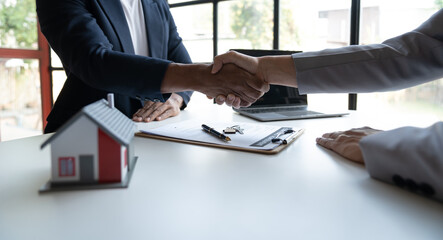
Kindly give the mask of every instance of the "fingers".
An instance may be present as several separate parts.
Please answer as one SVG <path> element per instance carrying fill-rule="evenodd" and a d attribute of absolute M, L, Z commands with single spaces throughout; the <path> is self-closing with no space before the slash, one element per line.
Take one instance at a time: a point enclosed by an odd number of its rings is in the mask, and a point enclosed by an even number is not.
<path fill-rule="evenodd" d="M 137 122 L 150 122 L 156 120 L 156 121 L 160 121 L 168 118 L 174 116 L 178 115 L 180 111 L 179 107 L 174 105 L 169 102 L 161 103 L 146 102 L 144 107 L 138 110 L 133 116 L 133 120 Z"/>
<path fill-rule="evenodd" d="M 223 65 L 231 63 L 247 71 L 252 74 L 257 74 L 259 66 L 259 58 L 253 57 L 233 51 L 228 51 L 228 52 L 217 56 L 214 58 L 211 73 L 214 74 L 219 72 L 223 67 Z"/>
<path fill-rule="evenodd" d="M 228 96 L 226 97 L 222 95 L 218 95 L 215 99 L 215 102 L 219 105 L 226 104 L 227 106 L 231 106 L 235 108 L 240 108 L 241 106 L 242 100 L 238 97 L 232 94 L 228 94 Z"/>
<path fill-rule="evenodd" d="M 344 133 L 343 131 L 335 131 L 337 132 L 326 133 L 322 135 L 323 138 L 336 139 L 336 138 Z"/>
<path fill-rule="evenodd" d="M 175 116 L 178 114 L 173 111 L 173 109 L 168 109 L 162 113 L 157 117 L 156 116 L 155 120 L 160 121 L 161 121 L 170 117 Z"/>
<path fill-rule="evenodd" d="M 237 109 L 241 107 L 241 99 L 239 97 L 235 97 L 235 99 L 232 105 L 232 107 L 236 108 Z M 250 105 L 249 103 L 248 107 Z"/>
<path fill-rule="evenodd" d="M 269 84 L 263 79 L 259 76 L 254 76 L 254 78 L 249 78 L 247 82 L 248 85 L 254 89 L 261 92 L 263 94 L 269 91 L 270 87 L 270 84 Z"/>
<path fill-rule="evenodd" d="M 334 144 L 334 139 L 322 137 L 318 138 L 316 138 L 316 143 L 326 148 L 331 149 L 333 148 Z"/>
<path fill-rule="evenodd" d="M 359 144 L 359 142 L 362 136 L 350 135 L 346 135 L 346 131 L 344 132 L 336 132 L 324 134 L 322 137 L 316 139 L 317 144 L 321 146 L 331 150 L 344 157 L 352 161 L 360 163 L 364 163 L 363 158 Z"/>
<path fill-rule="evenodd" d="M 248 106 L 255 102 L 259 98 L 267 91 L 269 90 L 269 85 L 258 77 L 239 67 L 233 64 L 225 64 L 220 72 L 207 78 L 208 80 L 204 82 L 204 87 L 201 88 L 201 92 L 205 93 L 208 96 L 216 98 L 221 95 L 226 98 L 219 97 L 215 101 L 219 104 L 227 103 L 226 104 L 237 108 L 241 106 Z M 228 97 L 229 94 L 233 94 L 234 98 Z"/>
<path fill-rule="evenodd" d="M 225 103 L 226 99 L 226 97 L 222 95 L 218 95 L 215 99 L 215 102 L 219 105 L 223 105 Z"/>
<path fill-rule="evenodd" d="M 148 112 L 148 114 L 151 113 L 153 111 L 152 107 L 155 103 L 151 101 L 146 101 L 144 106 L 143 107 L 143 108 L 138 109 L 138 110 L 133 116 L 133 121 L 140 122 L 144 121 L 144 115 L 145 117 Z"/>
<path fill-rule="evenodd" d="M 167 107 L 162 103 L 149 103 L 144 105 L 144 107 L 138 111 L 137 110 L 136 116 L 142 119 L 141 121 L 148 122 L 152 121 L 153 120 L 165 111 L 166 111 Z"/>
<path fill-rule="evenodd" d="M 359 128 L 353 128 L 349 130 L 343 131 L 339 131 L 328 133 L 323 134 L 322 137 L 324 138 L 328 138 L 335 139 L 340 136 L 344 135 L 349 136 L 354 136 L 362 138 L 362 137 L 370 135 L 381 131 L 379 130 L 373 129 L 369 127 L 361 127 Z"/>

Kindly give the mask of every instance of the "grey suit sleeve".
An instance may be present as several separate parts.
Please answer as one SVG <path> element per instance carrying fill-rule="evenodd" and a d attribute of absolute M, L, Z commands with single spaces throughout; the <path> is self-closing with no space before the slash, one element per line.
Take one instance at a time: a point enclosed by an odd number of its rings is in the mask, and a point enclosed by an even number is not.
<path fill-rule="evenodd" d="M 315 52 L 302 53 L 293 55 L 294 62 L 297 73 L 297 80 L 300 93 L 356 93 L 380 91 L 388 91 L 406 88 L 443 77 L 443 31 L 441 27 L 443 23 L 443 10 L 440 10 L 415 30 L 388 40 L 380 44 L 361 46 L 352 46 Z M 443 201 L 443 122 L 439 122 L 426 129 L 408 127 L 379 133 L 362 139 L 360 144 L 367 169 L 372 177 L 401 186 L 408 189 Z"/>
<path fill-rule="evenodd" d="M 423 128 L 406 127 L 379 133 L 365 137 L 360 141 L 360 145 L 368 172 L 373 177 L 380 180 L 398 185 L 398 186 L 420 194 L 429 196 L 437 199 L 443 202 L 443 122 L 439 122 L 427 128 Z"/>
<path fill-rule="evenodd" d="M 298 53 L 293 55 L 294 62 L 297 73 L 297 80 L 300 93 L 358 93 L 380 91 L 388 91 L 406 88 L 443 77 L 443 32 L 441 28 L 443 24 L 443 10 L 440 10 L 428 20 L 415 30 L 394 38 L 387 40 L 381 44 L 377 44 L 357 46 L 352 46 L 315 52 Z"/>

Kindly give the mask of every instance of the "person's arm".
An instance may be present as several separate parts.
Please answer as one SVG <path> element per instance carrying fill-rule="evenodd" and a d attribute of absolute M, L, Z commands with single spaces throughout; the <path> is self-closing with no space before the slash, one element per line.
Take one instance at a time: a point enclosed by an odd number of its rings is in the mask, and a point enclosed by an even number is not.
<path fill-rule="evenodd" d="M 171 61 L 123 53 L 116 51 L 99 25 L 98 21 L 89 10 L 94 9 L 100 9 L 99 5 L 94 7 L 95 1 L 68 0 L 37 0 L 37 12 L 41 29 L 53 49 L 60 57 L 67 72 L 76 76 L 90 86 L 104 91 L 117 93 L 133 97 L 138 96 L 143 99 L 148 96 L 152 98 L 162 99 L 160 88 L 162 79 Z"/>
<path fill-rule="evenodd" d="M 143 107 L 133 114 L 133 120 L 140 122 L 160 121 L 172 117 L 177 116 L 181 110 L 185 109 L 187 106 L 194 91 L 185 91 L 183 92 L 178 92 L 170 94 L 165 92 L 162 97 L 167 100 L 164 102 L 156 102 L 149 100 L 143 101 Z M 167 49 L 166 56 L 167 59 L 173 62 L 182 63 L 192 63 L 191 59 L 186 49 L 178 32 L 173 18 L 170 12 L 169 7 L 165 0 L 158 3 L 162 5 L 160 9 L 162 10 L 165 17 L 165 22 L 168 26 L 168 40 L 166 44 Z"/>
<path fill-rule="evenodd" d="M 216 57 L 214 61 L 213 72 L 217 72 L 225 63 L 233 63 L 264 79 L 268 83 L 273 84 L 297 87 L 302 94 L 311 93 L 355 93 L 398 90 L 443 77 L 443 36 L 441 32 L 441 24 L 443 20 L 443 10 L 440 10 L 414 31 L 387 40 L 381 44 L 359 45 L 313 52 L 297 53 L 292 55 L 294 66 L 288 67 L 288 56 L 279 56 L 255 58 L 246 56 L 242 54 L 229 52 Z"/>
<path fill-rule="evenodd" d="M 440 10 L 415 30 L 387 40 L 381 44 L 374 44 L 331 49 L 315 52 L 298 53 L 293 55 L 294 62 L 297 75 L 298 88 L 301 93 L 356 93 L 380 91 L 391 91 L 406 88 L 443 77 L 443 38 L 441 27 L 443 20 L 443 10 Z"/>
<path fill-rule="evenodd" d="M 190 65 L 179 67 L 167 60 L 141 56 L 114 51 L 112 46 L 95 19 L 89 11 L 96 2 L 92 1 L 70 0 L 37 0 L 37 11 L 41 28 L 51 46 L 61 58 L 65 67 L 70 74 L 74 74 L 88 85 L 103 91 L 113 92 L 133 97 L 139 96 L 143 100 L 146 96 L 163 100 L 162 93 L 167 93 L 197 90 L 214 97 L 219 94 L 227 94 L 232 93 L 241 98 L 243 106 L 249 105 L 263 94 L 259 91 L 270 87 L 263 82 L 245 73 L 239 73 L 239 70 L 232 67 L 222 75 L 212 76 L 209 68 L 205 65 Z M 231 77 L 228 86 L 219 76 Z M 187 71 L 181 71 L 184 67 Z M 100 9 L 99 5 L 94 8 Z M 217 93 L 218 89 L 223 91 Z"/>
<path fill-rule="evenodd" d="M 406 127 L 378 133 L 370 136 L 365 137 L 359 142 L 367 170 L 372 177 L 386 182 L 394 184 L 405 189 L 443 201 L 443 122 L 439 122 L 427 128 Z"/>
<path fill-rule="evenodd" d="M 269 90 L 269 85 L 256 77 L 232 64 L 228 64 L 224 66 L 223 70 L 215 74 L 211 74 L 211 65 L 195 64 L 191 65 L 187 64 L 183 64 L 171 63 L 166 73 L 161 86 L 161 92 L 175 92 L 183 90 L 193 90 L 201 92 L 209 96 L 214 97 L 218 95 L 224 95 L 233 94 L 242 100 L 240 104 L 242 106 L 248 106 Z"/>
<path fill-rule="evenodd" d="M 167 16 L 169 27 L 168 51 L 168 60 L 178 63 L 186 63 L 191 64 L 192 62 L 191 58 L 189 54 L 182 41 L 182 39 L 179 35 L 178 30 L 177 32 L 177 27 L 168 6 L 167 1 L 162 1 L 164 14 Z M 180 109 L 183 110 L 188 104 L 193 93 L 192 91 L 187 91 L 183 92 L 177 92 L 177 94 L 181 96 L 183 100 Z"/>

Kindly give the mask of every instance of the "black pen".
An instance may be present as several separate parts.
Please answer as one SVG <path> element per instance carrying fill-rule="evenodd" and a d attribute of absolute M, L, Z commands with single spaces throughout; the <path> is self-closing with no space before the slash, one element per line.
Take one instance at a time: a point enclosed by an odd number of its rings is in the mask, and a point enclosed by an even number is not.
<path fill-rule="evenodd" d="M 202 126 L 203 130 L 221 139 L 225 141 L 231 141 L 231 139 L 223 134 L 208 126 L 204 124 L 202 124 Z"/>

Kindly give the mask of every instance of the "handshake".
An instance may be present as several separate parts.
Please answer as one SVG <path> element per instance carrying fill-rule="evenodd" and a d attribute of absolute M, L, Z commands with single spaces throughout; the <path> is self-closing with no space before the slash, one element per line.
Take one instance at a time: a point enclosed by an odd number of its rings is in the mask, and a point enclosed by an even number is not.
<path fill-rule="evenodd" d="M 236 108 L 249 106 L 269 90 L 270 87 L 264 76 L 262 71 L 259 71 L 259 58 L 250 57 L 233 51 L 231 51 L 224 54 L 216 56 L 212 66 L 211 73 L 217 75 L 217 74 L 222 75 L 233 71 L 242 72 L 248 78 L 238 79 L 230 79 L 234 82 L 229 86 L 237 88 L 235 89 L 225 89 L 229 92 L 227 93 L 218 94 L 215 98 L 215 102 L 220 105 L 224 103 L 229 106 L 232 106 Z M 208 99 L 212 99 L 215 97 L 207 94 Z M 247 94 L 249 98 L 242 98 L 243 94 Z"/>
<path fill-rule="evenodd" d="M 212 65 L 196 64 L 183 64 L 171 63 L 165 75 L 161 88 L 162 92 L 175 92 L 192 90 L 201 92 L 206 95 L 210 99 L 215 99 L 216 103 L 221 104 L 225 104 L 236 108 L 249 106 L 269 90 L 271 84 L 283 85 L 296 87 L 295 72 L 293 61 L 291 56 L 278 56 L 252 57 L 233 51 L 224 54 L 216 56 Z"/>

